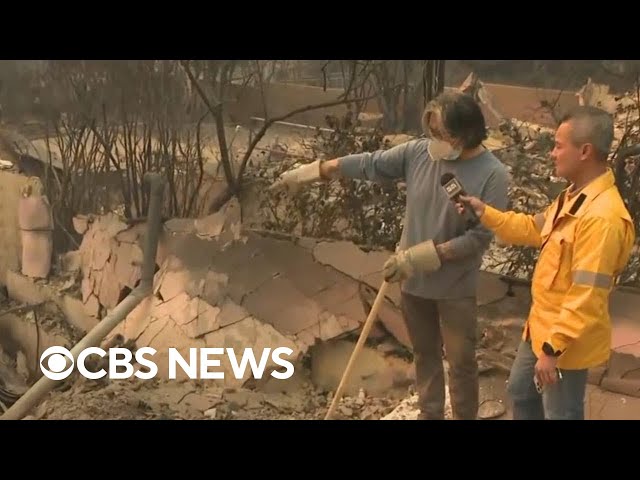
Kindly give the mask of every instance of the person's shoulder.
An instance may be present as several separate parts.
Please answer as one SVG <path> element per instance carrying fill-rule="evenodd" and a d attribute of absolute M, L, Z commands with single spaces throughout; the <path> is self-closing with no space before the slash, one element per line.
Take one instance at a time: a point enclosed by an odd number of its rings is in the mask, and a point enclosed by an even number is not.
<path fill-rule="evenodd" d="M 483 153 L 484 161 L 491 165 L 491 167 L 495 169 L 507 171 L 508 170 L 506 166 L 491 149 L 486 149 Z"/>
<path fill-rule="evenodd" d="M 615 186 L 600 193 L 590 204 L 583 215 L 584 220 L 593 222 L 596 221 L 613 224 L 618 224 L 622 221 L 631 221 L 631 217 L 622 197 Z"/>
<path fill-rule="evenodd" d="M 384 137 L 383 141 L 388 150 L 394 150 L 402 153 L 405 158 L 412 160 L 423 157 L 427 148 L 428 138 L 411 136 L 403 134 L 396 135 L 388 135 Z"/>
<path fill-rule="evenodd" d="M 488 171 L 489 175 L 499 180 L 506 181 L 510 178 L 510 170 L 491 150 L 487 149 L 483 154 L 483 162 L 484 166 Z"/>

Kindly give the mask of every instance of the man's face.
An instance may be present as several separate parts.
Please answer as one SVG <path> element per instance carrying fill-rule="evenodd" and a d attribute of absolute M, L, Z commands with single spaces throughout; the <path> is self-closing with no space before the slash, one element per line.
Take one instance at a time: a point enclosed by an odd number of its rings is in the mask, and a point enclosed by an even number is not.
<path fill-rule="evenodd" d="M 572 182 L 580 168 L 587 156 L 587 150 L 584 145 L 575 145 L 571 140 L 572 126 L 569 122 L 560 124 L 556 132 L 554 148 L 550 155 L 555 164 L 556 176 L 564 178 Z"/>

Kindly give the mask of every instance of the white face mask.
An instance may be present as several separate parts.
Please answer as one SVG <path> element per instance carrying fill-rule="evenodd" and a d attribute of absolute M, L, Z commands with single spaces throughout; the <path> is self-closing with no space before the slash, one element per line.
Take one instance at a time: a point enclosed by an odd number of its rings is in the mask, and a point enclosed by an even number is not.
<path fill-rule="evenodd" d="M 427 149 L 429 154 L 434 161 L 445 160 L 455 160 L 459 157 L 461 153 L 461 149 L 454 149 L 451 144 L 445 141 L 436 139 L 431 139 L 428 145 Z"/>

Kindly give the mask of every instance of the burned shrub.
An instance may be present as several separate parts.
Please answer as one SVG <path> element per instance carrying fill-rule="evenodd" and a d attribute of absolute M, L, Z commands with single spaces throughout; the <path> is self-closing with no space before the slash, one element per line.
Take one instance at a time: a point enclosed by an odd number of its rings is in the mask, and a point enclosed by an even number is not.
<path fill-rule="evenodd" d="M 336 181 L 306 187 L 292 196 L 282 193 L 264 192 L 260 205 L 263 228 L 305 236 L 346 240 L 365 246 L 393 249 L 400 238 L 405 204 L 405 194 L 396 182 L 382 185 L 365 181 L 342 178 Z M 301 163 L 309 163 L 318 158 L 330 159 L 349 154 L 388 148 L 390 143 L 385 143 L 383 133 L 377 128 L 364 130 L 348 113 L 344 118 L 327 117 L 327 124 L 331 132 L 318 130 L 310 145 L 314 155 L 300 162 L 287 156 L 278 166 L 265 163 L 255 167 L 253 173 L 272 184 L 279 175 Z"/>

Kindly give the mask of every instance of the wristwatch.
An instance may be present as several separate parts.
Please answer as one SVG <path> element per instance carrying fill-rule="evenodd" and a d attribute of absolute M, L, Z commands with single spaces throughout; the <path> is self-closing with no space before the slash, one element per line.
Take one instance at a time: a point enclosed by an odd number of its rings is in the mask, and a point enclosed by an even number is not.
<path fill-rule="evenodd" d="M 547 342 L 544 342 L 542 346 L 542 350 L 546 355 L 556 357 L 560 356 L 563 352 L 559 350 L 555 350 L 551 344 Z"/>

